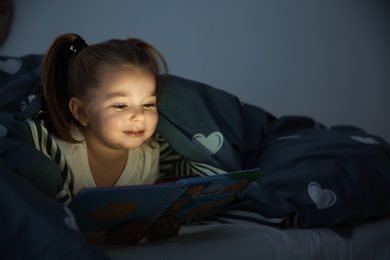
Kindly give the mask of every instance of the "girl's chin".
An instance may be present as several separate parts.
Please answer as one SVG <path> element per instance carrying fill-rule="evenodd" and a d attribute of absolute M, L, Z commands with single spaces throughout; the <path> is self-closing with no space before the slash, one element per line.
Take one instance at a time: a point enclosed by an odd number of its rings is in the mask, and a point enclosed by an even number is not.
<path fill-rule="evenodd" d="M 139 148 L 141 145 L 142 147 L 143 141 L 142 143 L 136 144 L 126 144 L 122 145 L 122 148 L 127 150 L 131 150 Z"/>
<path fill-rule="evenodd" d="M 124 149 L 130 150 L 138 148 L 144 144 L 144 143 L 148 141 L 140 138 L 138 139 L 140 140 L 135 140 L 124 142 L 123 142 L 119 145 Z"/>

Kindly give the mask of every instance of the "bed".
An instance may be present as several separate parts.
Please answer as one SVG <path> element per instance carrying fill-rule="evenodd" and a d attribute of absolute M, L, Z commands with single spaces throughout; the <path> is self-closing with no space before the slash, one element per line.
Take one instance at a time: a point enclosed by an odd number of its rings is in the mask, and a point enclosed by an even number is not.
<path fill-rule="evenodd" d="M 383 218 L 360 225 L 356 225 L 353 230 L 353 234 L 348 238 L 338 234 L 329 228 L 315 228 L 305 229 L 291 228 L 281 229 L 254 223 L 219 224 L 183 227 L 178 237 L 164 241 L 141 244 L 137 246 L 125 247 L 109 247 L 105 248 L 106 253 L 113 259 L 234 259 L 295 259 L 299 260 L 310 259 L 388 259 L 390 254 L 389 236 L 390 232 L 390 218 Z"/>
<path fill-rule="evenodd" d="M 325 126 L 314 119 L 303 116 L 286 116 L 277 118 L 261 107 L 241 102 L 237 97 L 206 84 L 172 75 L 168 75 L 168 83 L 159 105 L 159 121 L 157 132 L 168 141 L 173 148 L 198 167 L 209 167 L 210 171 L 221 168 L 225 171 L 260 168 L 263 173 L 245 193 L 212 219 L 196 222 L 183 226 L 178 237 L 150 243 L 143 242 L 136 246 L 97 247 L 86 243 L 78 231 L 77 224 L 65 201 L 63 205 L 54 199 L 67 193 L 71 198 L 70 187 L 66 181 L 69 175 L 61 159 L 61 153 L 56 147 L 47 131 L 35 122 L 33 132 L 31 126 L 44 105 L 40 75 L 42 55 L 28 55 L 21 57 L 0 57 L 0 151 L 2 223 L 7 223 L 1 235 L 1 251 L 8 258 L 50 258 L 117 259 L 198 259 L 260 259 L 390 259 L 390 146 L 385 140 L 354 126 Z"/>

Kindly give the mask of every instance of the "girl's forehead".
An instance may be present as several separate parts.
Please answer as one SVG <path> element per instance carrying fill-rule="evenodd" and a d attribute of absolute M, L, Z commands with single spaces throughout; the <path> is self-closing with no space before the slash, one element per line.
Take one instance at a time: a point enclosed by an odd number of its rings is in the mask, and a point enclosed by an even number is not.
<path fill-rule="evenodd" d="M 129 81 L 135 81 L 144 80 L 153 81 L 155 84 L 155 75 L 148 71 L 144 69 L 136 68 L 127 69 L 121 68 L 114 68 L 109 71 L 110 72 L 104 73 L 103 73 L 101 78 L 101 82 L 105 84 L 109 84 L 126 80 Z"/>
<path fill-rule="evenodd" d="M 146 71 L 142 70 L 133 70 L 131 71 L 126 70 L 122 71 L 117 71 L 105 76 L 98 87 L 96 92 L 103 94 L 103 93 L 109 97 L 118 96 L 123 96 L 128 95 L 132 93 L 143 93 L 146 95 L 155 95 L 156 89 L 156 81 L 154 75 Z"/>

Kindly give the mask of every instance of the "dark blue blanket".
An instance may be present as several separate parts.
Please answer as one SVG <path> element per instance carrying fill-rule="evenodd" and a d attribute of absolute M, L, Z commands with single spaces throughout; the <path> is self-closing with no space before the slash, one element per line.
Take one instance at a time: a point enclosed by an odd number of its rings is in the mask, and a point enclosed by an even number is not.
<path fill-rule="evenodd" d="M 221 219 L 243 219 L 276 226 L 293 225 L 299 227 L 324 226 L 333 226 L 349 222 L 366 220 L 373 216 L 384 216 L 390 214 L 390 147 L 382 138 L 371 135 L 358 128 L 350 126 L 326 127 L 310 118 L 299 116 L 288 116 L 276 118 L 261 108 L 242 103 L 235 96 L 201 83 L 177 77 L 171 76 L 159 108 L 160 115 L 158 131 L 178 152 L 193 161 L 229 171 L 243 169 L 260 168 L 263 174 L 241 200 L 230 205 L 230 210 L 221 215 Z"/>
<path fill-rule="evenodd" d="M 0 200 L 1 212 L 0 217 L 2 225 L 0 237 L 1 238 L 0 249 L 2 259 L 89 259 L 93 260 L 98 259 L 109 259 L 105 255 L 103 251 L 90 244 L 82 237 L 77 229 L 75 220 L 69 209 L 43 193 L 25 179 L 21 177 L 10 168 L 6 161 L 0 158 Z"/>

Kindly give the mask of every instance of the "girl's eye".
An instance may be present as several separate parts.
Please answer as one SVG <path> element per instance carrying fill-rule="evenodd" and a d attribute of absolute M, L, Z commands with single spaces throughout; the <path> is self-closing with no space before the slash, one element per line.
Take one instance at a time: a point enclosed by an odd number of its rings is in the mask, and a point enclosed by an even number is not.
<path fill-rule="evenodd" d="M 142 105 L 146 108 L 152 108 L 156 106 L 156 104 L 154 103 L 149 103 Z"/>
<path fill-rule="evenodd" d="M 114 107 L 114 108 L 118 110 L 123 110 L 128 107 L 126 106 L 128 105 L 122 104 L 117 104 L 112 106 Z"/>

